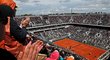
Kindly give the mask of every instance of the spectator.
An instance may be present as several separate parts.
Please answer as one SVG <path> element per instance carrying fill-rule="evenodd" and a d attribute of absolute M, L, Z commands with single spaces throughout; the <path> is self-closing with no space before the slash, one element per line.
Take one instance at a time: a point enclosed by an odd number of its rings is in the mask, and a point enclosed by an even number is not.
<path fill-rule="evenodd" d="M 50 57 L 45 60 L 58 60 L 59 58 L 59 53 L 56 49 L 55 51 L 51 53 Z"/>
<path fill-rule="evenodd" d="M 31 43 L 31 42 L 27 45 L 24 51 L 25 52 L 20 52 L 18 56 L 17 60 L 35 60 L 36 53 L 37 55 L 38 53 L 42 48 L 43 47 L 43 43 L 40 41 L 38 41 L 32 44 Z M 3 49 L 4 45 L 5 47 L 5 42 L 4 38 L 5 34 L 4 36 L 5 31 L 4 28 L 5 30 L 4 23 L 3 25 L 2 21 L 6 23 L 6 21 L 0 20 L 0 28 L 2 32 L 0 32 L 1 33 L 3 34 L 0 34 L 1 35 L 0 38 L 0 52 L 1 52 L 0 56 L 0 60 L 15 60 L 17 59 L 13 56 L 15 55 L 13 55 L 9 52 Z M 1 18 L 1 17 L 0 16 L 0 18 Z M 4 37 L 1 37 L 2 36 Z M 5 54 L 5 55 L 4 56 L 4 54 Z M 7 55 L 7 56 L 6 57 L 6 55 Z"/>
<path fill-rule="evenodd" d="M 45 44 L 40 52 L 42 54 L 46 54 L 47 56 L 48 57 L 49 57 L 49 53 L 48 49 L 46 45 Z"/>
<path fill-rule="evenodd" d="M 30 17 L 24 17 L 21 22 L 20 27 L 26 34 L 26 43 L 25 44 L 29 43 L 27 42 L 30 41 L 32 39 L 31 35 L 29 35 L 27 31 L 26 30 L 26 29 L 30 22 Z"/>
<path fill-rule="evenodd" d="M 2 19 L 8 20 L 7 19 L 7 17 L 5 16 L 10 15 L 11 18 L 9 19 L 11 19 L 10 24 L 12 26 L 8 27 L 11 28 L 10 31 L 8 31 L 11 36 L 12 36 L 21 43 L 24 44 L 26 41 L 25 42 L 26 36 L 27 33 L 17 25 L 17 24 L 13 19 L 14 14 L 15 16 L 16 8 L 15 10 L 16 6 L 15 2 L 10 1 L 12 0 L 6 0 L 8 1 L 1 0 L 0 4 L 5 5 L 3 4 L 10 6 L 12 8 L 3 8 L 5 7 L 1 6 L 2 9 L 0 9 L 1 11 L 0 15 L 2 15 Z M 4 14 L 4 13 L 8 13 L 9 14 Z M 3 16 L 4 16 L 4 17 L 3 18 Z M 9 30 L 9 29 L 8 28 L 8 30 Z"/>
<path fill-rule="evenodd" d="M 12 36 L 17 40 L 24 45 L 25 45 L 27 32 L 23 29 L 22 29 L 17 25 L 16 21 L 14 21 L 11 17 L 10 24 L 10 35 Z"/>
<path fill-rule="evenodd" d="M 60 55 L 59 60 L 63 60 L 65 59 L 61 56 Z"/>
<path fill-rule="evenodd" d="M 43 43 L 40 41 L 38 41 L 32 44 L 32 42 L 29 42 L 24 51 L 25 52 L 20 52 L 17 58 L 17 60 L 35 60 L 36 56 L 42 48 L 43 47 Z"/>
<path fill-rule="evenodd" d="M 74 60 L 74 57 L 73 56 L 69 56 L 65 59 L 68 60 Z"/>
<path fill-rule="evenodd" d="M 11 7 L 11 8 L 8 6 L 4 4 L 1 4 L 5 2 L 9 3 L 11 3 L 9 2 L 14 3 L 13 0 L 3 0 L 1 1 L 0 2 L 0 52 L 4 52 L 5 54 L 4 55 L 0 55 L 0 60 L 15 60 L 17 59 L 13 56 L 15 55 L 13 55 L 5 50 L 4 51 L 6 42 L 5 37 L 5 25 L 6 25 L 8 20 L 11 20 L 7 17 L 11 17 L 12 15 L 12 13 L 11 15 L 9 11 L 14 11 L 11 9 L 15 8 L 15 4 L 13 8 L 13 4 Z M 32 44 L 31 43 L 31 42 L 27 45 L 23 52 L 19 53 L 17 60 L 34 60 L 36 55 L 37 53 L 38 55 L 38 52 L 42 49 L 43 45 L 44 44 L 40 41 L 38 41 Z"/>
<path fill-rule="evenodd" d="M 29 25 L 30 21 L 30 17 L 24 17 L 21 21 L 20 28 L 25 28 Z"/>

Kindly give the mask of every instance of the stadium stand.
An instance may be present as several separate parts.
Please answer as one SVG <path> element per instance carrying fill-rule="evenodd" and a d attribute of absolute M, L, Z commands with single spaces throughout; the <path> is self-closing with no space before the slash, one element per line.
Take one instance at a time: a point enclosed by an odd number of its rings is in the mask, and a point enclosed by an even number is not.
<path fill-rule="evenodd" d="M 109 37 L 110 33 L 109 29 L 105 29 L 94 27 L 96 28 L 90 27 L 86 27 L 71 25 L 68 26 L 70 27 L 65 27 L 67 22 L 67 24 L 70 24 L 74 23 L 83 24 L 90 24 L 96 26 L 94 25 L 101 26 L 99 25 L 104 26 L 108 26 L 110 25 L 109 21 L 110 23 L 110 15 L 105 13 L 98 14 L 96 13 L 83 13 L 79 14 L 63 15 L 50 15 L 42 16 L 44 15 L 38 16 L 31 16 L 31 22 L 29 28 L 32 29 L 33 29 L 34 33 L 33 33 L 35 36 L 40 38 L 44 40 L 51 41 L 49 42 L 62 41 L 59 39 L 61 39 L 65 41 L 65 42 L 65 43 L 59 43 L 64 45 L 61 45 L 61 46 L 72 51 L 75 55 L 79 55 L 82 57 L 78 57 L 80 60 L 82 60 L 81 58 L 87 58 L 87 60 L 98 60 L 96 59 L 100 60 L 104 58 L 101 57 L 105 56 L 103 57 L 107 56 L 107 59 L 109 55 L 110 56 L 109 52 L 107 52 L 110 48 L 110 38 L 109 40 L 110 36 Z M 76 48 L 74 47 L 72 50 L 72 48 L 69 44 L 68 42 L 69 41 L 66 41 L 65 40 L 70 40 L 74 41 L 72 45 L 73 46 L 77 46 L 76 47 Z M 18 23 L 18 25 L 20 21 L 22 16 L 18 17 L 15 17 L 15 19 Z M 64 26 L 64 28 L 57 28 L 55 27 L 60 25 L 59 24 L 65 25 Z M 67 37 L 66 38 L 68 37 L 70 39 L 63 39 L 63 38 Z M 85 52 L 87 49 L 87 53 Z M 67 45 L 65 46 L 64 44 L 65 44 Z M 75 56 L 73 57 L 77 57 L 77 56 Z M 69 47 L 67 46 L 69 45 Z M 34 29 L 35 28 L 37 29 Z M 54 28 L 56 29 L 53 29 Z M 81 48 L 82 47 L 84 48 Z M 76 50 L 78 51 L 75 51 Z M 106 54 L 103 54 L 104 53 Z"/>

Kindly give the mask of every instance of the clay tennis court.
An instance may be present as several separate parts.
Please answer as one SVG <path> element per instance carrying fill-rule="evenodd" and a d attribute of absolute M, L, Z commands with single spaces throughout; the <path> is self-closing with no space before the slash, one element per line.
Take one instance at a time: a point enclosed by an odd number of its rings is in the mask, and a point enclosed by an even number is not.
<path fill-rule="evenodd" d="M 92 46 L 78 42 L 77 41 L 66 38 L 65 39 L 54 42 L 54 44 L 58 44 L 57 45 L 62 47 L 65 48 L 66 48 L 76 53 L 77 54 L 86 58 L 89 60 L 97 60 L 98 57 L 105 52 L 107 52 L 105 50 Z"/>

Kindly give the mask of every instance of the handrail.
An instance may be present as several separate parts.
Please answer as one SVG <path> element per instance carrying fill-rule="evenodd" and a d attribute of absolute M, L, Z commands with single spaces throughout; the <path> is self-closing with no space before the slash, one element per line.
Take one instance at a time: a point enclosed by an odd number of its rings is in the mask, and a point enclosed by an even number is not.
<path fill-rule="evenodd" d="M 44 28 L 50 27 L 48 28 L 53 27 L 59 26 L 72 25 L 77 26 L 88 27 L 95 28 L 99 28 L 103 29 L 101 28 L 105 29 L 109 29 L 110 27 L 110 26 L 100 25 L 89 24 L 77 23 L 63 23 L 59 24 L 53 24 L 40 26 L 34 27 L 28 27 L 27 30 L 32 29 L 37 29 L 41 28 L 39 29 Z"/>
<path fill-rule="evenodd" d="M 110 49 L 108 50 L 99 57 L 98 60 L 104 60 L 108 59 L 108 58 L 110 55 Z"/>

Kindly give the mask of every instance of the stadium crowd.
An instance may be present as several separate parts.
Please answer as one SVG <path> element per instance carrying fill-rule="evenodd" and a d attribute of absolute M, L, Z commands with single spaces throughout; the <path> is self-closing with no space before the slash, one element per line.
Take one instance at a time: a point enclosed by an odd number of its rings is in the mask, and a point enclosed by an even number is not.
<path fill-rule="evenodd" d="M 105 13 L 99 13 L 101 14 L 96 13 L 98 14 L 94 13 L 81 13 L 83 14 L 78 14 L 64 15 L 53 15 L 41 16 L 43 15 L 39 16 L 32 16 L 31 19 L 31 26 L 35 26 L 39 25 L 37 26 L 42 25 L 56 24 L 67 23 L 75 23 L 88 24 L 100 25 L 104 25 L 109 26 L 110 25 L 109 21 L 110 23 L 110 15 Z M 20 18 L 22 17 L 15 17 L 16 22 L 17 21 L 18 21 L 22 20 Z"/>
<path fill-rule="evenodd" d="M 109 39 L 110 37 L 109 36 L 110 32 L 107 30 L 95 28 L 82 27 L 78 26 L 70 26 L 67 28 L 55 30 L 52 30 L 38 33 L 37 35 L 39 35 L 42 39 L 45 38 L 47 40 L 51 40 L 55 38 L 56 38 L 57 41 L 57 38 L 61 38 L 63 36 L 67 36 L 72 39 L 83 43 L 98 47 L 98 48 L 102 48 L 103 49 L 108 50 L 110 46 L 110 45 L 109 41 L 110 43 Z"/>
<path fill-rule="evenodd" d="M 41 34 L 47 39 L 45 40 L 50 40 L 56 38 L 60 38 L 58 37 L 65 36 L 67 34 L 71 35 L 70 38 L 71 38 L 80 42 L 81 42 L 92 45 L 93 46 L 95 46 L 100 48 L 107 49 L 105 50 L 109 49 L 110 44 L 109 43 L 109 37 L 110 39 L 109 34 L 110 33 L 109 30 L 107 30 L 95 28 L 82 27 L 76 26 L 70 26 L 69 28 L 65 29 L 53 30 L 39 33 L 39 35 Z M 68 23 L 79 23 L 88 24 L 103 25 L 108 25 L 109 27 L 110 23 L 109 25 L 110 19 L 109 21 L 110 17 L 109 14 L 103 13 L 89 13 L 85 14 L 87 13 L 82 14 L 84 13 L 80 14 L 66 15 L 51 15 L 44 17 L 46 16 L 39 16 L 31 17 L 31 24 L 29 25 L 33 26 L 46 25 L 53 24 Z M 19 20 L 17 19 L 16 19 L 17 21 Z"/>
<path fill-rule="evenodd" d="M 67 28 L 68 33 L 71 33 L 70 38 L 80 42 L 88 44 L 94 46 L 104 49 L 107 49 L 105 50 L 109 49 L 110 45 L 109 41 L 110 43 L 109 38 L 109 31 L 104 29 L 92 28 L 85 27 L 73 26 L 69 26 L 71 27 Z M 70 31 L 71 30 L 73 31 Z"/>
<path fill-rule="evenodd" d="M 42 34 L 45 38 L 47 40 L 51 40 L 55 38 L 60 38 L 67 35 L 66 32 L 63 31 L 63 29 L 58 29 L 60 30 L 56 30 L 46 31 L 39 34 Z"/>
<path fill-rule="evenodd" d="M 32 21 L 37 23 L 33 23 L 35 24 L 40 24 L 35 21 L 39 21 L 41 23 L 43 23 L 43 25 L 55 24 L 66 23 L 77 23 L 88 24 L 101 25 L 105 25 L 109 26 L 110 24 L 109 25 L 110 20 L 108 19 L 110 19 L 110 15 L 105 13 L 81 13 L 83 14 L 79 14 L 65 15 L 50 15 L 45 17 L 43 16 L 39 16 L 39 17 L 39 19 L 34 19 L 36 18 L 38 18 L 38 17 L 32 17 L 33 19 Z M 70 38 L 74 38 L 72 39 L 76 40 L 80 42 L 83 42 L 97 47 L 105 49 L 109 49 L 110 44 L 109 43 L 109 32 L 108 30 L 93 28 L 79 27 L 75 26 L 71 26 L 67 29 L 62 29 L 65 31 L 69 33 L 69 35 L 70 33 L 72 37 Z M 59 34 L 56 34 L 60 32 L 59 31 L 57 29 L 56 31 L 58 31 L 57 33 L 53 34 L 54 35 L 56 36 L 52 36 L 51 32 L 52 33 L 55 31 L 50 31 L 44 33 L 43 31 L 45 37 L 50 40 L 51 39 L 59 36 L 61 33 Z M 64 33 L 64 32 L 62 33 L 63 35 Z M 49 36 L 49 37 L 46 36 L 50 35 Z M 51 35 L 52 37 L 50 37 Z"/>

